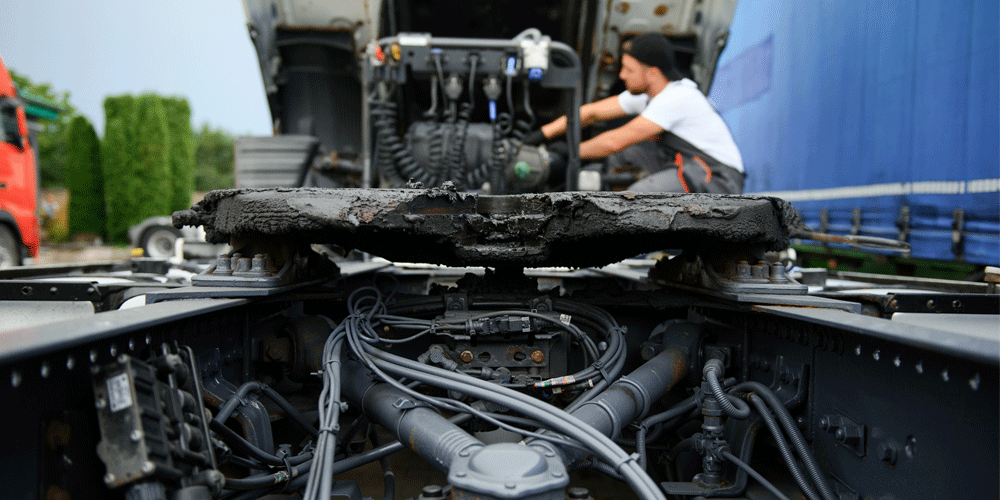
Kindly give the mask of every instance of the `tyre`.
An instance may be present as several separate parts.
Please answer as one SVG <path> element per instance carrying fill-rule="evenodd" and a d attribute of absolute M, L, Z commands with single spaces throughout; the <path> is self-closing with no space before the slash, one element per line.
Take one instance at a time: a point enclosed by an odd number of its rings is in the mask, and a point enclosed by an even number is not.
<path fill-rule="evenodd" d="M 158 259 L 167 259 L 174 256 L 174 248 L 176 240 L 181 237 L 180 231 L 175 228 L 166 226 L 154 226 L 145 231 L 140 241 L 140 245 L 146 257 Z"/>
<path fill-rule="evenodd" d="M 19 243 L 13 233 L 7 225 L 0 224 L 0 268 L 6 268 L 21 265 Z"/>

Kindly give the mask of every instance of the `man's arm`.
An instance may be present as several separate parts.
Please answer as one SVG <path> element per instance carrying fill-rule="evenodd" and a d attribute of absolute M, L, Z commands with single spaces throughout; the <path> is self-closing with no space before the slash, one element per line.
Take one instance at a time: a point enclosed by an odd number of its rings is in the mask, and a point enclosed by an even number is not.
<path fill-rule="evenodd" d="M 664 132 L 663 128 L 643 116 L 638 116 L 619 128 L 604 132 L 580 145 L 580 155 L 582 159 L 597 159 L 602 158 Z"/>
<path fill-rule="evenodd" d="M 625 116 L 627 115 L 619 103 L 617 95 L 606 98 L 596 102 L 583 105 L 580 109 L 581 121 L 582 127 L 586 127 L 596 122 L 605 121 Z M 567 124 L 567 116 L 563 116 L 540 128 L 546 139 L 550 139 L 565 133 Z"/>

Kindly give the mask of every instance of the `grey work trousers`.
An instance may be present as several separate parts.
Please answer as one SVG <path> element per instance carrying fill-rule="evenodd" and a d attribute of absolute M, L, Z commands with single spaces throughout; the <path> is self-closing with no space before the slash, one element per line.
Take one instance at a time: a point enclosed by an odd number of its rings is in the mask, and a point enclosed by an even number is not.
<path fill-rule="evenodd" d="M 731 167 L 714 162 L 714 166 L 709 169 L 709 163 L 697 157 L 682 156 L 679 166 L 676 157 L 670 158 L 663 147 L 651 141 L 644 141 L 608 156 L 608 167 L 613 168 L 627 165 L 642 169 L 647 175 L 629 186 L 628 190 L 635 192 L 676 192 L 730 194 L 739 194 L 743 192 L 745 174 Z"/>

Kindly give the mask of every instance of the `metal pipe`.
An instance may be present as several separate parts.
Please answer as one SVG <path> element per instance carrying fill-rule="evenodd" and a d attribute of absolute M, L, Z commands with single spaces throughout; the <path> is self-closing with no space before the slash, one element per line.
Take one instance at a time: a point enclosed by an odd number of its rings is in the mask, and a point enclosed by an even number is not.
<path fill-rule="evenodd" d="M 354 404 L 359 406 L 369 419 L 392 432 L 400 441 L 437 468 L 447 472 L 453 460 L 461 452 L 471 452 L 485 445 L 423 402 L 415 401 L 407 394 L 386 383 L 376 382 L 366 367 L 352 360 L 344 363 L 342 385 L 343 395 Z"/>
<path fill-rule="evenodd" d="M 682 349 L 668 348 L 626 376 L 622 377 L 597 397 L 571 412 L 572 415 L 602 433 L 612 438 L 616 437 L 626 424 L 647 414 L 653 401 L 659 399 L 687 375 L 688 356 Z M 565 448 L 561 450 L 568 466 L 585 457 L 582 451 L 571 448 Z M 541 441 L 534 441 L 531 445 L 539 445 Z"/>

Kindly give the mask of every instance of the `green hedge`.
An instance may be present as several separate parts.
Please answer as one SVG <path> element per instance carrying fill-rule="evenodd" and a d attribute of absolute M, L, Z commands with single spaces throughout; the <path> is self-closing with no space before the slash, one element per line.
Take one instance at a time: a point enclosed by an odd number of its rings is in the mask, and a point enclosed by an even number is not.
<path fill-rule="evenodd" d="M 104 103 L 106 123 L 102 157 L 104 172 L 104 192 L 107 217 L 106 227 L 109 239 L 117 243 L 127 242 L 127 229 L 151 216 L 169 215 L 174 211 L 189 208 L 194 187 L 195 165 L 195 143 L 190 121 L 190 107 L 184 98 L 164 98 L 155 94 L 144 94 L 137 97 L 129 95 L 108 96 Z"/>
<path fill-rule="evenodd" d="M 105 235 L 105 209 L 104 184 L 101 163 L 100 143 L 93 126 L 84 116 L 75 116 L 69 125 L 68 152 L 66 166 L 67 186 L 69 193 L 69 233 L 90 233 L 100 236 Z"/>
<path fill-rule="evenodd" d="M 163 99 L 163 104 L 165 108 L 170 147 L 170 173 L 172 184 L 171 212 L 190 208 L 195 176 L 195 142 L 190 120 L 191 111 L 187 99 L 172 97 Z"/>
<path fill-rule="evenodd" d="M 135 182 L 135 172 L 132 152 L 134 140 L 131 127 L 134 120 L 122 113 L 106 121 L 105 134 L 101 150 L 103 170 L 105 174 L 104 187 L 107 220 L 106 229 L 109 240 L 115 243 L 126 243 L 131 214 L 135 208 L 129 195 Z"/>
<path fill-rule="evenodd" d="M 135 98 L 128 96 L 117 96 L 104 101 L 107 123 L 103 149 L 108 233 L 110 240 L 116 243 L 127 243 L 127 229 L 151 216 L 169 214 L 173 193 L 170 175 L 170 156 L 166 114 L 161 97 L 151 94 L 146 94 Z"/>

